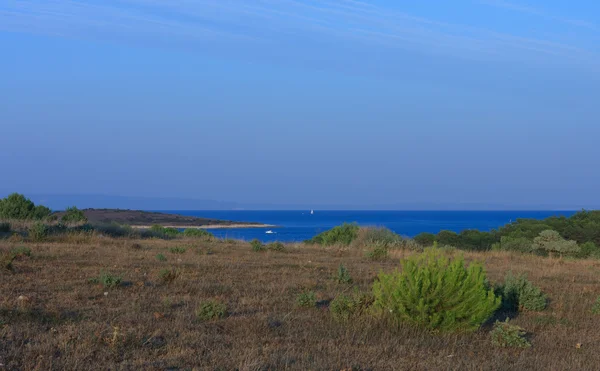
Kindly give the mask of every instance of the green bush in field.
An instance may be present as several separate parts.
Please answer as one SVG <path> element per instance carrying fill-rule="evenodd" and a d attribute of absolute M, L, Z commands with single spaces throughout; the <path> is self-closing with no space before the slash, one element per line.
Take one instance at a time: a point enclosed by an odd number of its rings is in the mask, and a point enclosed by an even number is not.
<path fill-rule="evenodd" d="M 593 305 L 591 310 L 593 314 L 600 314 L 600 295 L 596 300 L 594 304 Z"/>
<path fill-rule="evenodd" d="M 329 309 L 334 320 L 338 322 L 345 322 L 359 316 L 367 311 L 373 299 L 368 295 L 362 294 L 356 291 L 351 295 L 341 294 L 337 296 L 331 301 Z"/>
<path fill-rule="evenodd" d="M 414 241 L 418 243 L 420 245 L 424 247 L 429 247 L 433 246 L 434 242 L 436 241 L 436 237 L 435 235 L 431 233 L 424 232 L 419 234 L 414 237 Z"/>
<path fill-rule="evenodd" d="M 387 245 L 381 244 L 376 244 L 371 250 L 366 253 L 367 257 L 372 260 L 382 260 L 387 259 L 389 253 L 389 249 Z"/>
<path fill-rule="evenodd" d="M 156 224 L 155 224 L 150 227 L 150 231 L 157 233 L 164 233 L 165 228 L 163 226 Z"/>
<path fill-rule="evenodd" d="M 329 230 L 321 233 L 314 237 L 310 240 L 308 242 L 313 244 L 317 244 L 325 246 L 336 245 L 350 245 L 358 236 L 359 226 L 355 224 L 344 223 Z"/>
<path fill-rule="evenodd" d="M 31 257 L 32 253 L 31 249 L 27 247 L 23 246 L 19 246 L 12 249 L 10 253 L 14 256 L 17 257 L 25 257 L 23 256 Z"/>
<path fill-rule="evenodd" d="M 196 312 L 197 318 L 203 321 L 208 321 L 226 317 L 228 314 L 227 310 L 227 306 L 223 303 L 213 300 L 208 300 L 210 301 L 203 302 L 200 306 Z"/>
<path fill-rule="evenodd" d="M 167 258 L 162 254 L 157 254 L 156 256 L 156 260 L 158 260 L 160 262 L 166 262 L 167 260 Z"/>
<path fill-rule="evenodd" d="M 350 284 L 354 281 L 353 280 L 347 268 L 342 264 L 340 264 L 337 271 L 336 282 L 340 284 Z"/>
<path fill-rule="evenodd" d="M 467 331 L 475 330 L 493 314 L 500 305 L 501 298 L 495 296 L 494 291 L 487 288 L 485 271 L 481 265 L 473 263 L 465 268 L 464 257 L 448 258 L 440 250 L 431 248 L 420 254 L 413 255 L 401 261 L 403 270 L 387 274 L 382 272 L 373 286 L 374 302 L 373 306 L 375 313 L 392 319 L 396 324 L 404 322 L 433 330 L 448 331 L 462 330 Z"/>
<path fill-rule="evenodd" d="M 253 251 L 258 252 L 262 251 L 266 248 L 265 247 L 262 242 L 257 239 L 253 239 L 250 243 L 251 247 Z"/>
<path fill-rule="evenodd" d="M 182 254 L 186 252 L 186 248 L 182 247 L 173 247 L 169 249 L 170 252 L 174 254 Z"/>
<path fill-rule="evenodd" d="M 297 297 L 296 302 L 299 307 L 309 308 L 314 307 L 316 306 L 317 302 L 316 295 L 314 291 L 307 290 L 303 290 Z"/>
<path fill-rule="evenodd" d="M 41 241 L 45 239 L 48 235 L 49 234 L 49 230 L 48 226 L 41 222 L 34 222 L 36 223 L 32 224 L 28 231 L 28 235 L 32 240 L 37 241 Z"/>
<path fill-rule="evenodd" d="M 600 248 L 593 242 L 586 242 L 580 246 L 580 252 L 575 255 L 579 258 L 587 258 L 600 259 Z"/>
<path fill-rule="evenodd" d="M 491 335 L 492 345 L 496 347 L 509 348 L 527 348 L 531 346 L 530 342 L 525 338 L 526 332 L 520 327 L 509 323 L 508 317 L 504 322 L 496 321 L 490 335 Z"/>
<path fill-rule="evenodd" d="M 170 283 L 176 280 L 181 274 L 181 273 L 178 269 L 174 268 L 169 269 L 165 268 L 166 269 L 162 269 L 159 273 L 159 276 L 162 281 L 166 283 Z"/>
<path fill-rule="evenodd" d="M 529 253 L 533 251 L 533 240 L 523 237 L 502 236 L 499 243 L 499 250 L 512 251 L 516 251 L 525 253 Z"/>
<path fill-rule="evenodd" d="M 188 228 L 183 231 L 183 235 L 186 237 L 197 238 L 205 238 L 210 239 L 208 238 L 212 238 L 215 236 L 213 234 L 205 230 L 197 228 Z"/>
<path fill-rule="evenodd" d="M 359 229 L 359 237 L 358 241 L 364 245 L 368 246 L 375 245 L 383 245 L 387 247 L 400 247 L 403 242 L 403 238 L 399 235 L 392 231 L 386 228 L 380 227 L 370 227 L 368 228 L 363 228 Z"/>
<path fill-rule="evenodd" d="M 285 246 L 283 243 L 279 242 L 272 242 L 267 245 L 267 249 L 272 251 L 276 251 L 281 252 L 285 250 Z"/>
<path fill-rule="evenodd" d="M 526 276 L 522 275 L 518 276 L 514 276 L 512 272 L 508 272 L 505 278 L 504 284 L 497 287 L 495 293 L 502 296 L 502 306 L 504 310 L 513 311 L 523 310 L 534 311 L 541 311 L 545 309 L 547 305 L 547 300 L 546 296 L 541 290 L 528 280 Z"/>
<path fill-rule="evenodd" d="M 104 288 L 108 289 L 115 288 L 116 288 L 121 285 L 122 279 L 120 276 L 114 275 L 109 272 L 102 271 L 98 279 L 98 282 L 102 284 Z"/>
<path fill-rule="evenodd" d="M 78 208 L 74 206 L 66 209 L 64 214 L 60 220 L 64 223 L 70 224 L 75 223 L 87 223 L 87 218 L 83 212 L 83 211 L 78 209 Z"/>
<path fill-rule="evenodd" d="M 6 197 L 7 198 L 0 199 L 0 219 L 32 220 L 42 220 L 47 218 L 51 215 L 51 211 L 49 208 L 40 205 L 36 206 L 31 200 L 22 195 L 17 193 L 13 193 Z"/>
<path fill-rule="evenodd" d="M 181 232 L 176 228 L 171 227 L 167 227 L 163 229 L 164 234 L 170 237 L 175 237 L 181 234 Z"/>
<path fill-rule="evenodd" d="M 540 233 L 538 237 L 534 238 L 533 250 L 540 250 L 545 251 L 551 254 L 556 253 L 562 257 L 564 255 L 575 255 L 580 252 L 581 248 L 578 246 L 576 241 L 568 241 L 562 238 L 558 232 L 551 230 L 545 230 Z"/>

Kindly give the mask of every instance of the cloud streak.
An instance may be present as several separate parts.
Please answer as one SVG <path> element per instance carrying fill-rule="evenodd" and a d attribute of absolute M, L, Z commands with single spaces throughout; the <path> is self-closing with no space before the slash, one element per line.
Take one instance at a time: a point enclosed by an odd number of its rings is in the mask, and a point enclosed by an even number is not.
<path fill-rule="evenodd" d="M 469 25 L 443 22 L 356 0 L 180 0 L 116 0 L 109 3 L 98 0 L 7 0 L 0 7 L 0 30 L 16 32 L 29 32 L 68 37 L 120 40 L 158 46 L 175 43 L 189 48 L 203 50 L 207 47 L 218 47 L 223 49 L 280 48 L 281 52 L 301 47 L 309 53 L 315 42 L 322 42 L 332 46 L 331 53 L 335 52 L 341 43 L 353 43 L 356 48 L 417 51 L 480 60 L 513 60 L 555 58 L 562 61 L 596 64 L 600 59 L 597 53 L 583 46 L 538 39 Z M 596 26 L 588 22 L 546 15 L 538 10 L 498 0 L 483 0 L 486 4 L 554 19 L 577 26 L 594 30 Z"/>

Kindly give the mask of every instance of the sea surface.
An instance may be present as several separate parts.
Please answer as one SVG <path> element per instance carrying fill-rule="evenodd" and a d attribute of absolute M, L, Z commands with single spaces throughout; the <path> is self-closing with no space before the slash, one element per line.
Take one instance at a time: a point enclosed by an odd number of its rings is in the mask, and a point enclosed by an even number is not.
<path fill-rule="evenodd" d="M 543 219 L 552 216 L 570 216 L 576 211 L 326 211 L 314 210 L 314 214 L 310 215 L 310 210 L 286 211 L 162 211 L 169 213 L 244 222 L 255 222 L 274 225 L 277 227 L 260 228 L 212 229 L 212 233 L 221 238 L 228 238 L 246 240 L 258 239 L 264 242 L 280 241 L 285 242 L 300 242 L 311 238 L 319 233 L 346 222 L 354 222 L 362 226 L 379 226 L 386 227 L 402 236 L 413 237 L 422 232 L 437 233 L 442 230 L 449 230 L 457 232 L 467 229 L 475 229 L 487 231 L 497 228 L 519 218 Z M 275 233 L 267 234 L 268 229 Z"/>

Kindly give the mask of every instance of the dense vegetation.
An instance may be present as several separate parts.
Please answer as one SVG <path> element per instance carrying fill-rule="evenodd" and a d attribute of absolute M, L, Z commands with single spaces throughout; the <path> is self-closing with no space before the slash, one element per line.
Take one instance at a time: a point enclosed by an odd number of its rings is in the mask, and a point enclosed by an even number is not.
<path fill-rule="evenodd" d="M 42 220 L 48 218 L 51 214 L 51 210 L 45 206 L 37 205 L 37 206 L 29 199 L 22 195 L 17 193 L 13 193 L 6 197 L 7 198 L 0 199 L 0 219 L 9 220 Z"/>

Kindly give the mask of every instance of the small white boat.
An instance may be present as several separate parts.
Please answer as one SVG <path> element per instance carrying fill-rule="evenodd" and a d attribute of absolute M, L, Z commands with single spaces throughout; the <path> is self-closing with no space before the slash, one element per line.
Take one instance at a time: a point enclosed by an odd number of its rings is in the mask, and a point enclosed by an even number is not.
<path fill-rule="evenodd" d="M 310 213 L 312 216 L 314 214 L 314 210 L 311 210 Z"/>
<path fill-rule="evenodd" d="M 277 233 L 271 230 L 268 230 L 264 233 L 268 234 L 272 234 Z"/>

